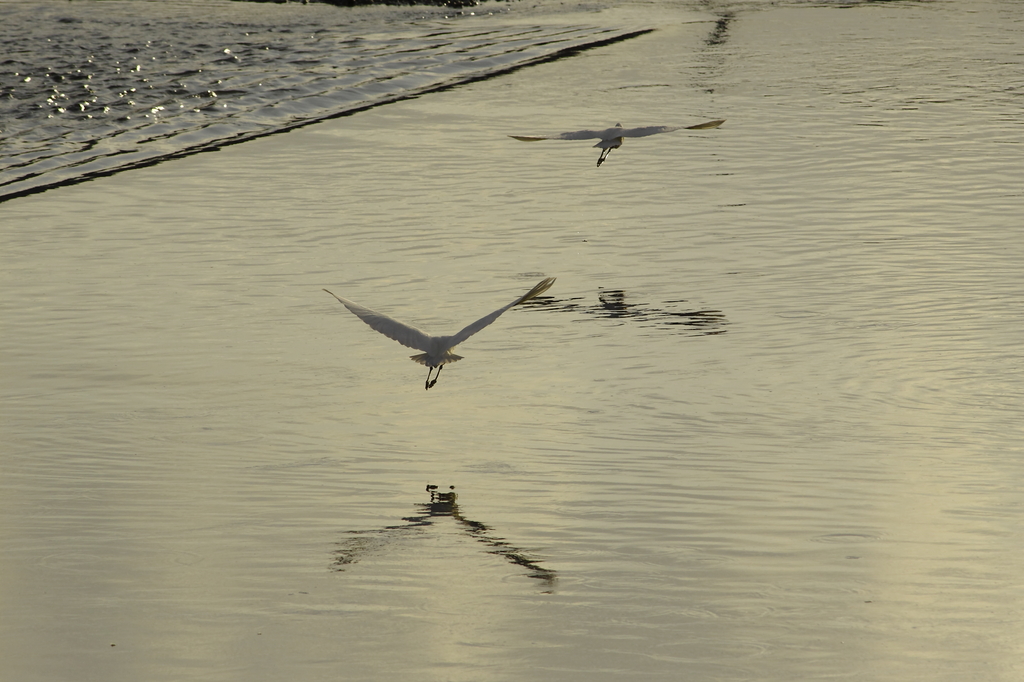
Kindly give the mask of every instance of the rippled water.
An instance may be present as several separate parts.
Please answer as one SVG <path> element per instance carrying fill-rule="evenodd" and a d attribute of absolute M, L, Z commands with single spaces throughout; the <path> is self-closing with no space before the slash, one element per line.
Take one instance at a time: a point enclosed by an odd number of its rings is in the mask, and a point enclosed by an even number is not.
<path fill-rule="evenodd" d="M 505 71 L 588 46 L 610 42 L 634 34 L 627 30 L 589 26 L 509 25 L 465 28 L 447 20 L 453 9 L 336 8 L 323 5 L 280 7 L 242 3 L 110 2 L 6 4 L 0 35 L 6 53 L 0 63 L 0 200 L 51 187 L 246 140 Z M 487 12 L 508 12 L 504 6 L 492 4 Z"/>
<path fill-rule="evenodd" d="M 769 680 L 1018 680 L 1022 672 L 1022 400 L 1020 110 L 1024 15 L 1016 2 L 811 4 L 723 3 L 635 5 L 538 17 L 540 25 L 651 26 L 656 32 L 556 61 L 222 149 L 0 204 L 3 451 L 0 658 L 18 680 L 88 679 Z M 451 331 L 522 294 L 545 275 L 559 278 L 543 298 L 512 310 L 465 344 L 430 392 L 408 350 L 370 330 L 320 289 L 324 288 L 434 332 Z M 599 168 L 587 142 L 518 142 L 505 136 L 613 125 L 686 125 L 725 117 L 722 128 L 628 140 Z M 458 25 L 467 30 L 506 20 L 476 16 Z M 432 503 L 427 483 L 459 494 Z"/>

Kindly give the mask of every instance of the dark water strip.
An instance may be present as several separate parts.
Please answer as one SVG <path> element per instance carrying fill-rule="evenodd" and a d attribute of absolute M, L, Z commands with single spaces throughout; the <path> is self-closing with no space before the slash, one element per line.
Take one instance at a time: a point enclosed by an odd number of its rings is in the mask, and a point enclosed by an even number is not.
<path fill-rule="evenodd" d="M 653 29 L 621 31 L 602 29 L 589 29 L 593 32 L 585 38 L 568 39 L 547 35 L 539 42 L 515 51 L 519 54 L 543 50 L 542 54 L 527 56 L 512 64 L 504 61 L 508 54 L 487 55 L 474 60 L 479 67 L 470 72 L 427 85 L 402 89 L 379 95 L 371 101 L 363 101 L 326 113 L 305 117 L 299 120 L 258 129 L 233 132 L 225 130 L 223 135 L 162 152 L 147 149 L 120 149 L 104 154 L 95 154 L 79 162 L 61 164 L 58 156 L 48 168 L 0 183 L 0 203 L 8 200 L 160 163 L 198 153 L 212 151 L 262 137 L 285 132 L 330 119 L 348 116 L 383 105 L 405 100 L 506 74 L 527 67 L 573 56 L 587 50 L 604 46 L 650 33 Z M 180 143 L 195 131 L 171 131 L 165 137 Z M 218 127 L 215 122 L 204 130 L 205 138 Z M 565 46 L 548 50 L 551 43 L 568 42 Z M 387 88 L 394 90 L 392 81 Z"/>

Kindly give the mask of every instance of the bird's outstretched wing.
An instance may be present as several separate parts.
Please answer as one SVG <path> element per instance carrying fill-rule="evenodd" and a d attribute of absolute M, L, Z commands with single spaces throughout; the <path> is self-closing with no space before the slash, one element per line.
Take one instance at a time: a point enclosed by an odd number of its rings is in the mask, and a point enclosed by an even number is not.
<path fill-rule="evenodd" d="M 397 321 L 389 317 L 336 295 L 328 290 L 323 290 L 332 295 L 350 311 L 357 316 L 373 329 L 405 346 L 425 352 L 430 351 L 430 336 L 418 328 Z"/>
<path fill-rule="evenodd" d="M 624 129 L 618 134 L 623 137 L 642 137 L 662 133 L 666 133 L 684 129 L 705 129 L 716 128 L 726 121 L 722 119 L 707 122 L 691 126 L 652 126 L 628 129 Z"/>
<path fill-rule="evenodd" d="M 582 130 L 580 131 L 568 132 L 554 135 L 544 136 L 525 136 L 509 135 L 509 137 L 522 141 L 559 140 L 577 140 L 601 138 L 607 132 L 603 130 L 599 131 L 591 130 Z"/>
<path fill-rule="evenodd" d="M 680 126 L 649 126 L 629 129 L 622 129 L 617 133 L 621 137 L 643 137 L 661 133 L 665 133 L 674 131 L 684 128 Z"/>
<path fill-rule="evenodd" d="M 525 136 L 509 135 L 509 137 L 523 141 L 557 140 L 609 139 L 621 137 L 641 137 L 684 129 L 707 129 L 719 127 L 726 120 L 722 119 L 707 122 L 691 126 L 652 126 L 626 129 L 619 126 L 602 130 L 585 130 L 570 132 L 547 136 Z"/>
<path fill-rule="evenodd" d="M 716 128 L 723 124 L 727 120 L 723 119 L 718 120 L 714 120 L 703 123 L 685 127 L 685 129 L 707 129 Z"/>
<path fill-rule="evenodd" d="M 454 347 L 492 323 L 507 310 L 517 305 L 533 298 L 547 291 L 555 283 L 555 278 L 546 278 L 540 282 L 528 292 L 513 302 L 489 314 L 467 326 L 456 334 L 450 337 L 450 347 Z"/>

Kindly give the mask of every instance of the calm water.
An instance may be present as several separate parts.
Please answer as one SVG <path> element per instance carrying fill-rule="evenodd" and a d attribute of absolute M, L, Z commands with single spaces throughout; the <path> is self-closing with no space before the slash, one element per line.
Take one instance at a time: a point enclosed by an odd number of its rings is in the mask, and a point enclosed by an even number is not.
<path fill-rule="evenodd" d="M 460 31 L 523 24 L 659 29 L 652 33 L 574 56 L 261 139 L 0 204 L 3 409 L 0 657 L 9 680 L 768 680 L 1015 681 L 1024 673 L 1021 318 L 1024 194 L 1020 183 L 1024 10 L 1017 2 L 823 4 L 685 3 L 459 18 Z M 435 332 L 450 331 L 514 299 L 546 275 L 559 279 L 542 300 L 510 311 L 466 344 L 429 393 L 408 350 L 366 328 L 321 287 Z M 626 141 L 600 169 L 587 142 L 517 142 L 505 136 L 613 125 L 684 125 L 726 117 L 724 127 Z M 457 500 L 430 504 L 426 483 L 456 487 Z"/>

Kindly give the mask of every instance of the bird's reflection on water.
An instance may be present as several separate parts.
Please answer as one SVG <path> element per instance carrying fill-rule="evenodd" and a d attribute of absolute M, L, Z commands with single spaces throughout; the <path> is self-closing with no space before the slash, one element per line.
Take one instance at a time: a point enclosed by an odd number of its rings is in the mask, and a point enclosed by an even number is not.
<path fill-rule="evenodd" d="M 735 13 L 732 11 L 726 11 L 719 15 L 709 35 L 705 40 L 706 44 L 712 47 L 722 45 L 727 41 L 729 28 L 731 23 L 735 18 Z"/>
<path fill-rule="evenodd" d="M 625 323 L 634 321 L 649 326 L 679 327 L 674 332 L 692 335 L 712 335 L 725 333 L 728 321 L 722 311 L 705 309 L 689 310 L 674 310 L 628 301 L 626 293 L 623 289 L 603 289 L 598 292 L 598 304 L 586 305 L 583 297 L 560 299 L 550 296 L 539 297 L 523 305 L 527 307 L 535 307 L 554 312 L 575 312 L 600 317 L 621 320 Z M 684 299 L 665 301 L 662 305 L 673 306 L 688 303 Z"/>
<path fill-rule="evenodd" d="M 442 491 L 438 486 L 428 484 L 427 491 L 430 495 L 430 502 L 417 505 L 418 514 L 401 519 L 407 523 L 366 531 L 349 531 L 354 537 L 341 543 L 341 548 L 335 551 L 335 559 L 332 566 L 333 570 L 342 571 L 349 565 L 356 563 L 367 554 L 382 550 L 401 534 L 426 530 L 439 519 L 449 517 L 456 521 L 461 527 L 462 532 L 486 546 L 486 552 L 504 557 L 511 563 L 526 568 L 528 577 L 543 581 L 547 593 L 553 589 L 557 575 L 555 571 L 539 566 L 539 561 L 505 540 L 492 534 L 492 528 L 481 522 L 466 518 L 460 511 L 453 485 Z"/>

